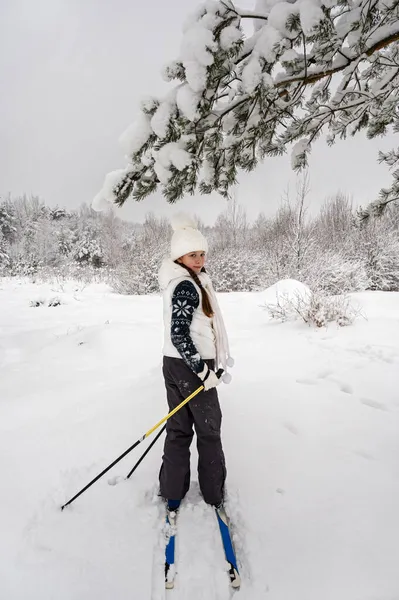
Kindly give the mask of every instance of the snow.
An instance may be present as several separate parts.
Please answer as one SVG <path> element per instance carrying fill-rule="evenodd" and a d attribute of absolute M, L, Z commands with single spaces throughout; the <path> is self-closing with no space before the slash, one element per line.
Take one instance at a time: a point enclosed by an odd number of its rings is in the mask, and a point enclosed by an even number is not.
<path fill-rule="evenodd" d="M 227 50 L 231 49 L 231 47 L 241 39 L 242 35 L 238 27 L 234 25 L 229 25 L 223 29 L 220 35 L 220 45 L 222 49 Z"/>
<path fill-rule="evenodd" d="M 205 158 L 201 167 L 200 172 L 200 180 L 207 184 L 211 184 L 213 181 L 215 174 L 213 163 L 209 161 Z"/>
<path fill-rule="evenodd" d="M 207 70 L 205 66 L 196 61 L 183 60 L 183 64 L 185 69 L 186 80 L 194 92 L 201 93 L 206 89 L 207 81 Z"/>
<path fill-rule="evenodd" d="M 183 37 L 181 45 L 180 58 L 186 73 L 186 80 L 194 92 L 201 92 L 206 88 L 207 74 L 206 67 L 213 64 L 214 58 L 210 50 L 217 51 L 217 44 L 214 39 L 212 31 L 198 21 L 187 29 Z"/>
<path fill-rule="evenodd" d="M 303 0 L 300 4 L 300 8 L 299 12 L 300 16 L 300 20 L 303 32 L 307 35 L 311 33 L 314 28 L 318 26 L 325 17 L 323 12 L 316 0 Z"/>
<path fill-rule="evenodd" d="M 263 83 L 263 86 L 266 88 L 273 88 L 274 86 L 274 82 L 272 76 L 267 73 L 263 73 L 262 79 Z M 250 117 L 249 122 L 251 119 Z"/>
<path fill-rule="evenodd" d="M 293 4 L 288 2 L 283 1 L 275 4 L 271 9 L 268 19 L 268 25 L 272 27 L 286 37 L 290 37 L 294 34 L 288 30 L 286 26 L 287 21 L 290 16 L 298 13 L 298 8 L 297 3 Z"/>
<path fill-rule="evenodd" d="M 177 92 L 176 99 L 177 105 L 179 109 L 186 118 L 190 121 L 195 121 L 199 117 L 198 106 L 201 98 L 201 94 L 197 93 L 192 90 L 188 84 L 183 84 L 185 85 L 180 86 Z"/>
<path fill-rule="evenodd" d="M 262 57 L 268 62 L 270 63 L 274 61 L 276 57 L 276 52 L 275 48 L 282 40 L 282 33 L 270 25 L 267 25 L 262 29 L 256 42 L 254 52 L 258 53 Z"/>
<path fill-rule="evenodd" d="M 304 158 L 309 148 L 309 142 L 307 138 L 304 138 L 300 140 L 293 146 L 291 154 L 291 164 L 293 169 L 297 168 L 304 163 Z"/>
<path fill-rule="evenodd" d="M 309 34 L 315 26 L 319 25 L 320 21 L 324 19 L 324 14 L 320 7 L 320 4 L 328 5 L 328 2 L 321 2 L 318 0 L 297 0 L 294 2 L 287 2 L 283 0 L 257 0 L 256 5 L 256 11 L 260 14 L 268 14 L 268 26 L 272 27 L 288 38 L 293 37 L 293 32 L 286 28 L 287 21 L 290 16 L 299 12 L 301 24 L 303 30 L 305 34 Z M 257 31 L 265 25 L 265 21 L 260 19 L 255 19 L 254 27 Z"/>
<path fill-rule="evenodd" d="M 150 95 L 144 96 L 140 102 L 140 106 L 143 112 L 147 112 L 147 113 L 151 112 L 158 106 L 159 102 L 159 101 L 156 97 Z"/>
<path fill-rule="evenodd" d="M 204 2 L 200 2 L 197 8 L 192 11 L 186 18 L 183 27 L 183 32 L 186 33 L 191 27 L 195 26 L 201 19 L 204 24 L 208 17 L 215 17 L 216 13 L 224 8 L 220 2 L 212 0 L 209 0 Z M 205 14 L 209 12 L 209 15 Z"/>
<path fill-rule="evenodd" d="M 222 124 L 223 131 L 226 133 L 231 131 L 235 126 L 237 123 L 237 118 L 232 109 L 223 119 Z M 229 103 L 233 104 L 234 100 L 234 96 L 230 99 L 229 97 Z M 235 141 L 237 141 L 237 136 L 233 136 L 235 137 Z"/>
<path fill-rule="evenodd" d="M 173 165 L 177 170 L 181 171 L 191 163 L 192 159 L 191 155 L 182 147 L 184 144 L 184 140 L 180 140 L 179 142 L 171 142 L 166 144 L 158 151 L 154 153 L 155 164 L 154 165 L 154 169 L 159 179 L 163 183 L 167 183 L 172 175 L 170 168 Z"/>
<path fill-rule="evenodd" d="M 243 89 L 245 93 L 252 94 L 255 89 L 259 84 L 262 80 L 262 67 L 257 56 L 254 53 L 251 58 L 247 64 L 244 68 L 242 72 L 242 83 Z"/>
<path fill-rule="evenodd" d="M 265 290 L 263 296 L 265 304 L 272 305 L 281 304 L 286 301 L 293 302 L 297 301 L 299 299 L 306 300 L 311 296 L 311 291 L 308 286 L 298 281 L 291 279 L 287 279 L 285 280 L 281 280 Z"/>
<path fill-rule="evenodd" d="M 115 198 L 114 189 L 120 182 L 124 176 L 128 174 L 129 170 L 128 168 L 124 168 L 113 171 L 107 174 L 104 180 L 103 186 L 101 190 L 94 198 L 92 202 L 92 208 L 97 211 L 101 211 L 109 209 L 109 205 L 114 202 Z"/>
<path fill-rule="evenodd" d="M 396 82 L 394 83 L 395 78 L 398 76 L 398 71 L 397 67 L 389 67 L 386 71 L 381 79 L 375 81 L 370 90 L 373 94 L 377 95 L 382 89 L 386 87 L 388 83 L 392 83 L 396 88 Z"/>
<path fill-rule="evenodd" d="M 171 118 L 174 113 L 176 109 L 175 103 L 170 101 L 166 100 L 161 102 L 151 119 L 151 127 L 153 132 L 161 139 L 167 137 L 169 127 Z"/>
<path fill-rule="evenodd" d="M 296 51 L 292 49 L 288 49 L 281 55 L 280 60 L 282 62 L 289 62 L 294 61 L 300 58 L 297 52 Z"/>
<path fill-rule="evenodd" d="M 205 13 L 205 5 L 203 1 L 193 10 L 186 16 L 183 25 L 182 30 L 185 34 L 191 27 L 195 25 Z"/>
<path fill-rule="evenodd" d="M 378 6 L 381 11 L 385 11 L 393 7 L 395 3 L 395 0 L 379 0 L 378 2 Z"/>
<path fill-rule="evenodd" d="M 291 15 L 299 14 L 302 28 L 305 34 L 309 34 L 313 28 L 319 24 L 324 18 L 324 14 L 320 7 L 321 3 L 317 0 L 297 0 L 296 2 L 257 0 L 257 7 L 260 13 L 268 14 L 267 27 L 272 27 L 286 37 L 292 38 L 293 34 L 287 27 L 287 21 Z M 259 30 L 266 22 L 259 19 L 255 20 L 255 29 Z"/>
<path fill-rule="evenodd" d="M 167 167 L 172 164 L 174 166 L 179 170 L 182 170 L 189 165 L 191 161 L 191 157 L 189 153 L 180 147 L 179 143 L 175 142 L 171 142 L 162 147 L 158 153 L 157 152 L 157 157 L 163 166 Z"/>
<path fill-rule="evenodd" d="M 208 13 L 203 16 L 200 20 L 201 25 L 206 28 L 212 31 L 213 30 L 221 23 L 223 19 L 221 17 L 214 14 L 208 12 Z"/>
<path fill-rule="evenodd" d="M 351 9 L 353 10 L 346 12 L 341 16 L 337 20 L 335 27 L 338 35 L 343 38 L 350 32 L 353 27 L 353 24 L 358 22 L 361 20 L 362 12 L 362 8 L 360 7 Z M 358 34 L 361 33 L 361 29 L 359 28 Z"/>
<path fill-rule="evenodd" d="M 271 10 L 274 6 L 283 0 L 256 0 L 255 3 L 254 14 L 261 16 L 269 16 Z M 258 19 L 254 18 L 254 30 L 257 31 L 262 28 L 265 24 L 265 19 Z M 246 15 L 247 13 L 252 11 L 245 11 Z"/>
<path fill-rule="evenodd" d="M 142 146 L 147 142 L 152 132 L 151 125 L 149 120 L 144 113 L 140 112 L 137 118 L 124 132 L 119 138 L 119 142 L 125 153 L 129 156 L 139 151 Z"/>
<path fill-rule="evenodd" d="M 144 442 L 62 513 L 60 507 L 167 412 L 161 369 L 162 303 L 160 296 L 118 296 L 104 285 L 44 284 L 0 279 L 0 469 L 2 480 L 0 523 L 0 567 L 1 597 L 5 600 L 99 600 L 141 598 L 164 599 L 163 581 L 162 508 L 157 495 L 157 480 L 163 445 L 158 441 L 129 481 L 124 478 L 146 447 Z M 399 596 L 397 569 L 399 414 L 399 293 L 370 292 L 353 294 L 352 300 L 360 305 L 366 317 L 345 328 L 312 329 L 299 322 L 275 323 L 261 307 L 272 290 L 264 292 L 219 294 L 235 360 L 232 384 L 218 386 L 223 415 L 223 440 L 227 464 L 227 510 L 231 517 L 242 580 L 239 600 L 321 600 L 383 600 Z M 169 596 L 175 600 L 227 600 L 230 596 L 217 523 L 213 511 L 201 501 L 196 476 L 196 451 L 193 443 L 191 489 L 178 517 L 176 589 Z M 31 299 L 60 297 L 60 307 L 29 307 Z M 289 293 L 298 288 L 297 282 L 279 282 Z"/>
<path fill-rule="evenodd" d="M 171 171 L 166 167 L 163 166 L 160 161 L 155 161 L 153 168 L 159 180 L 163 185 L 167 184 L 172 175 Z"/>
<path fill-rule="evenodd" d="M 170 61 L 164 65 L 162 69 L 161 70 L 161 75 L 164 80 L 164 81 L 169 82 L 176 78 L 178 72 L 180 67 L 178 61 L 174 60 L 175 61 Z"/>

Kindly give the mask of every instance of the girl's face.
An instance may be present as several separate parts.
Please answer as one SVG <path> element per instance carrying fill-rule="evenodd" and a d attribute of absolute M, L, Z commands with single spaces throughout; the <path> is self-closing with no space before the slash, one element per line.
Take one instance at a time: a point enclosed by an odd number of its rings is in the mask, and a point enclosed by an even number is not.
<path fill-rule="evenodd" d="M 179 263 L 183 264 L 193 270 L 197 274 L 201 272 L 201 270 L 205 263 L 205 251 L 194 251 L 184 255 L 178 259 L 177 259 Z"/>

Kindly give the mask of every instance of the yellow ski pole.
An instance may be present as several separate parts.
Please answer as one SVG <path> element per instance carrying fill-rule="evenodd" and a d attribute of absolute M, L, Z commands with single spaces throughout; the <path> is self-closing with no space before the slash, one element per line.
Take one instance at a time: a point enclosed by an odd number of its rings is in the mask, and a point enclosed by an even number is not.
<path fill-rule="evenodd" d="M 189 396 L 184 400 L 175 408 L 159 421 L 141 437 L 132 445 L 91 481 L 81 490 L 67 502 L 61 506 L 61 510 L 62 510 L 69 505 L 82 494 L 106 473 L 129 453 L 148 437 L 161 425 L 164 423 L 200 392 L 205 388 L 202 384 Z M 223 369 L 219 369 L 216 374 L 220 378 L 223 373 Z"/>

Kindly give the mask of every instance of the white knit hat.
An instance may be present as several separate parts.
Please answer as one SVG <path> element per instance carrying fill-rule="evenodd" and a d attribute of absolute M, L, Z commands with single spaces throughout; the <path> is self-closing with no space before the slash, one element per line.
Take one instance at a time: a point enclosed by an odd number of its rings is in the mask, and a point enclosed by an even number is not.
<path fill-rule="evenodd" d="M 172 227 L 174 231 L 171 241 L 171 251 L 170 256 L 173 261 L 193 251 L 208 251 L 208 244 L 206 239 L 196 227 L 194 220 L 189 215 L 182 213 L 177 213 L 171 220 Z"/>

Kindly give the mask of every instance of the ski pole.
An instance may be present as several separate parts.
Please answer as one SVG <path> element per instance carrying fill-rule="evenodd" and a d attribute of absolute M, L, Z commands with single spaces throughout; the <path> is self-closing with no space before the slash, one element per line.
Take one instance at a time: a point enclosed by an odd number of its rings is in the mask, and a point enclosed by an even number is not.
<path fill-rule="evenodd" d="M 131 475 L 132 475 L 139 465 L 143 460 L 148 453 L 165 430 L 166 428 L 166 424 L 165 424 L 151 443 L 146 450 L 142 455 L 128 474 L 126 478 L 127 479 L 129 479 Z"/>
<path fill-rule="evenodd" d="M 158 422 L 140 438 L 92 480 L 65 504 L 61 506 L 61 510 L 68 506 L 89 488 L 122 459 L 155 431 L 158 427 L 164 423 L 200 392 L 205 388 L 202 384 L 190 395 Z M 223 369 L 219 369 L 216 374 L 220 378 L 223 373 Z"/>

